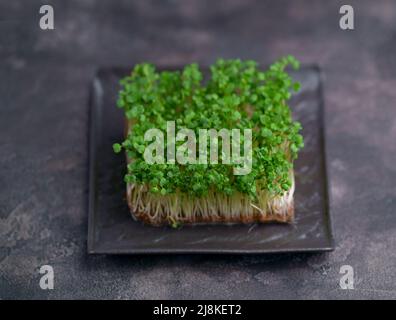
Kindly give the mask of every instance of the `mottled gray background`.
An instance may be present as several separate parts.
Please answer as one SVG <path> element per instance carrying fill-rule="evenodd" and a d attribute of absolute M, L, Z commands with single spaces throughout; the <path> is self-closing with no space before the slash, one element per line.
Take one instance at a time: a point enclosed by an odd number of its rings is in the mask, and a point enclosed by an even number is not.
<path fill-rule="evenodd" d="M 316 298 L 396 298 L 396 4 L 395 0 L 365 1 L 347 1 L 355 7 L 355 31 L 341 31 L 338 26 L 340 1 L 250 1 L 242 0 L 220 1 L 97 1 L 89 0 L 49 1 L 55 8 L 55 31 L 41 31 L 38 26 L 40 1 L 0 0 L 0 298 Z M 331 209 L 337 247 L 333 253 L 312 255 L 220 256 L 158 256 L 154 257 L 90 256 L 86 254 L 87 222 L 87 134 L 89 85 L 98 66 L 127 65 L 146 60 L 161 64 L 182 64 L 194 61 L 207 65 L 217 58 L 250 58 L 266 64 L 289 52 L 307 64 L 318 63 L 325 72 L 325 102 L 327 122 L 327 139 L 331 193 Z M 53 265 L 55 272 L 55 290 L 47 291 L 40 290 L 38 267 L 44 264 Z M 339 269 L 346 263 L 355 268 L 355 290 L 339 290 Z"/>

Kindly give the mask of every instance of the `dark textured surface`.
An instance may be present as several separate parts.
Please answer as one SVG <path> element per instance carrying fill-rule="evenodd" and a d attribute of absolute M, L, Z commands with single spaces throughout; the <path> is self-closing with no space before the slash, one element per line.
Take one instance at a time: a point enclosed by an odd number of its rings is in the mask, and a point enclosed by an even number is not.
<path fill-rule="evenodd" d="M 320 72 L 317 67 L 303 67 L 297 72 L 292 72 L 292 78 L 301 84 L 301 89 L 290 101 L 294 118 L 302 123 L 305 145 L 295 164 L 296 191 L 294 195 L 295 203 L 295 218 L 293 223 L 286 224 L 215 225 L 185 226 L 177 230 L 167 227 L 159 228 L 145 225 L 131 218 L 125 195 L 126 189 L 123 177 L 126 170 L 125 154 L 114 154 L 112 146 L 115 141 L 122 141 L 125 133 L 124 127 L 125 119 L 123 110 L 115 107 L 115 102 L 120 89 L 119 80 L 130 73 L 131 67 L 125 69 L 103 68 L 93 82 L 90 122 L 90 189 L 88 251 L 93 253 L 247 253 L 309 252 L 328 251 L 333 248 L 333 243 L 328 208 L 328 188 L 325 161 L 323 133 L 323 102 Z"/>
<path fill-rule="evenodd" d="M 347 1 L 355 7 L 355 31 L 341 31 L 338 26 L 340 1 L 242 1 L 99 1 L 87 0 L 53 1 L 55 9 L 55 31 L 41 31 L 38 27 L 38 9 L 41 1 L 0 1 L 0 298 L 396 298 L 396 142 L 396 4 L 394 0 Z M 325 72 L 325 98 L 328 154 L 331 191 L 331 209 L 337 247 L 334 252 L 316 255 L 298 254 L 235 257 L 209 256 L 109 257 L 87 255 L 87 142 L 89 85 L 98 66 L 125 65 L 145 60 L 168 65 L 182 64 L 195 61 L 208 65 L 218 57 L 253 58 L 265 64 L 286 53 L 292 53 L 305 64 L 318 63 Z M 40 290 L 38 269 L 43 264 L 53 265 L 55 273 L 55 290 L 47 291 Z M 355 290 L 341 290 L 339 286 L 339 269 L 346 263 L 355 268 Z"/>

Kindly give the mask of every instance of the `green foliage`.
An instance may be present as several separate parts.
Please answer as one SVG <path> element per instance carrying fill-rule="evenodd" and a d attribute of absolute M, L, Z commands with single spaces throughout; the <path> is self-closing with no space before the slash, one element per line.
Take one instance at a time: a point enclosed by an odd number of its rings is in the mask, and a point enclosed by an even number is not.
<path fill-rule="evenodd" d="M 113 143 L 113 149 L 115 153 L 120 153 L 122 149 L 122 147 L 119 143 L 115 143 L 114 145 Z"/>
<path fill-rule="evenodd" d="M 119 107 L 124 109 L 126 116 L 133 125 L 125 141 L 120 144 L 114 144 L 114 150 L 117 154 L 123 148 L 134 162 L 128 163 L 128 172 L 125 178 L 126 182 L 148 184 L 152 193 L 168 194 L 178 192 L 186 193 L 197 196 L 204 196 L 213 190 L 230 196 L 236 191 L 255 197 L 257 188 L 279 194 L 290 188 L 289 172 L 300 148 L 303 148 L 303 137 L 299 134 L 301 124 L 292 120 L 290 108 L 287 103 L 293 90 L 299 90 L 299 83 L 294 82 L 285 70 L 289 64 L 296 69 L 300 66 L 295 57 L 289 56 L 276 61 L 267 71 L 259 71 L 256 61 L 226 60 L 219 59 L 210 69 L 211 77 L 204 84 L 202 74 L 197 64 L 187 65 L 183 71 L 171 71 L 157 72 L 154 66 L 146 63 L 137 65 L 131 74 L 120 81 L 122 87 L 117 103 Z M 198 138 L 198 129 L 242 129 L 251 128 L 253 132 L 253 160 L 252 171 L 244 176 L 233 176 L 233 166 L 222 164 L 213 165 L 147 164 L 143 157 L 144 149 L 150 143 L 144 141 L 144 134 L 148 129 L 157 128 L 166 131 L 166 122 L 176 120 L 176 131 L 182 128 L 194 129 Z"/>

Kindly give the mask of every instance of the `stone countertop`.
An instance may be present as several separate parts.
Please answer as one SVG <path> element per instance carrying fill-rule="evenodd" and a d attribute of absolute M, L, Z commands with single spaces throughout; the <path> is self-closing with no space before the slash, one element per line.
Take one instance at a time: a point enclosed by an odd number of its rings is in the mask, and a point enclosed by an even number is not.
<path fill-rule="evenodd" d="M 324 299 L 359 298 L 396 298 L 396 80 L 396 7 L 394 0 L 366 1 L 348 1 L 355 8 L 355 31 L 342 31 L 338 25 L 341 1 L 293 1 L 134 1 L 48 1 L 55 9 L 55 30 L 43 31 L 38 27 L 40 1 L 0 1 L 0 298 L 113 298 L 130 299 L 217 298 L 270 299 L 279 298 Z M 295 254 L 239 256 L 91 256 L 87 255 L 88 98 L 90 85 L 98 66 L 131 65 L 137 62 L 148 61 L 164 65 L 177 65 L 195 61 L 206 66 L 218 57 L 254 59 L 266 65 L 284 54 L 293 54 L 305 64 L 317 63 L 323 69 L 326 116 L 326 139 L 331 198 L 330 206 L 336 242 L 336 251 L 324 254 Z M 39 267 L 46 264 L 52 265 L 55 275 L 55 290 L 42 290 L 39 286 Z M 340 290 L 340 268 L 350 264 L 355 270 L 355 290 Z"/>

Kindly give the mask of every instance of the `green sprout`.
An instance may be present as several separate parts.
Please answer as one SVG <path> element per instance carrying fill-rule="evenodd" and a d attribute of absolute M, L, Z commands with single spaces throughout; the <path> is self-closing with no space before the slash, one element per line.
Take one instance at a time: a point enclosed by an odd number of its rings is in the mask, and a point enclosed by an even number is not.
<path fill-rule="evenodd" d="M 115 153 L 120 153 L 122 149 L 122 147 L 119 143 L 115 143 L 114 145 L 113 143 L 113 149 Z"/>
<path fill-rule="evenodd" d="M 199 197 L 205 196 L 213 190 L 229 196 L 238 191 L 255 199 L 257 189 L 266 190 L 273 194 L 280 194 L 289 189 L 291 185 L 289 173 L 299 150 L 304 146 L 303 138 L 300 134 L 301 126 L 299 122 L 293 120 L 288 103 L 293 91 L 299 91 L 300 84 L 293 81 L 285 69 L 290 65 L 297 70 L 299 63 L 293 56 L 287 56 L 274 63 L 266 71 L 261 71 L 255 61 L 227 60 L 220 59 L 210 67 L 210 78 L 204 82 L 202 73 L 197 64 L 189 64 L 181 71 L 166 71 L 158 72 L 153 65 L 146 63 L 136 65 L 132 73 L 120 81 L 122 89 L 119 93 L 117 105 L 124 110 L 127 119 L 132 125 L 124 141 L 113 145 L 114 152 L 125 151 L 131 160 L 124 181 L 148 186 L 151 192 L 161 195 L 183 193 Z M 143 154 L 148 143 L 144 139 L 144 135 L 147 130 L 154 128 L 166 131 L 166 121 L 176 121 L 177 128 L 190 128 L 198 135 L 198 129 L 244 129 L 249 128 L 253 130 L 253 161 L 251 173 L 243 176 L 233 176 L 232 166 L 220 163 L 216 165 L 188 164 L 146 164 Z"/>

